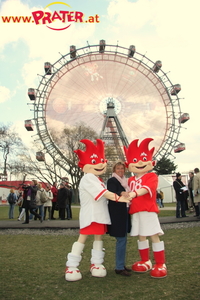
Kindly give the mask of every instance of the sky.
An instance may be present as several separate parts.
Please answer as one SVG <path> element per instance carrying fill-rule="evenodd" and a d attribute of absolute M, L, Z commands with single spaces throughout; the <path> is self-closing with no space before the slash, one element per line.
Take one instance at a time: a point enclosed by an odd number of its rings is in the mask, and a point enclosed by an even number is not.
<path fill-rule="evenodd" d="M 118 44 L 128 48 L 131 44 L 135 45 L 137 51 L 144 54 L 153 61 L 162 60 L 162 68 L 167 74 L 173 84 L 181 84 L 180 100 L 181 112 L 190 114 L 190 120 L 182 125 L 179 141 L 185 143 L 186 150 L 177 154 L 173 153 L 175 165 L 178 165 L 177 172 L 187 173 L 196 167 L 200 167 L 200 158 L 199 154 L 200 144 L 200 138 L 198 128 L 199 111 L 198 94 L 200 61 L 199 56 L 200 50 L 199 35 L 200 21 L 199 17 L 200 5 L 199 0 L 184 1 L 180 0 L 89 0 L 68 0 L 62 4 L 43 0 L 30 0 L 26 1 L 18 0 L 0 0 L 0 30 L 1 34 L 0 43 L 0 124 L 12 124 L 24 142 L 29 145 L 33 135 L 24 128 L 24 120 L 34 118 L 27 93 L 29 87 L 37 88 L 44 73 L 44 61 L 56 62 L 63 55 L 69 52 L 70 45 L 74 45 L 78 48 L 99 43 L 99 40 L 104 39 L 109 44 L 114 45 Z M 34 23 L 4 23 L 1 16 L 31 16 L 34 11 L 44 11 L 45 6 L 47 11 L 52 13 L 61 9 L 73 11 L 83 12 L 85 17 L 98 15 L 98 23 L 72 23 L 70 27 L 64 30 L 53 30 L 42 24 L 38 25 Z M 60 28 L 61 21 L 57 21 L 49 25 L 56 28 Z M 160 115 L 160 118 L 165 118 L 165 115 Z"/>

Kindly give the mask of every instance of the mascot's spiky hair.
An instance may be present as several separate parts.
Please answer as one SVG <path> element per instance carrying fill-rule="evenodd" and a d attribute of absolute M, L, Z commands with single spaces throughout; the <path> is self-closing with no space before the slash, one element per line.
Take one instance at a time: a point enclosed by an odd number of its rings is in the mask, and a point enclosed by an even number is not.
<path fill-rule="evenodd" d="M 91 141 L 87 139 L 82 139 L 84 140 L 80 140 L 80 142 L 84 143 L 86 147 L 86 149 L 87 150 L 83 151 L 79 149 L 74 151 L 77 155 L 79 158 L 78 166 L 81 168 L 82 168 L 87 164 L 95 164 L 104 163 L 108 161 L 105 159 L 104 148 L 104 143 L 102 140 L 98 139 L 96 141 L 96 145 Z"/>
<path fill-rule="evenodd" d="M 152 157 L 155 149 L 153 146 L 153 148 L 149 150 L 148 147 L 149 143 L 154 139 L 151 138 L 146 138 L 141 142 L 139 146 L 138 147 L 138 143 L 139 139 L 133 140 L 130 144 L 128 148 L 127 149 L 124 145 L 124 149 L 127 161 L 126 164 L 127 168 L 129 164 L 132 163 L 136 162 L 135 159 L 138 161 L 143 159 L 142 158 L 142 157 L 146 156 L 147 161 L 152 161 Z"/>

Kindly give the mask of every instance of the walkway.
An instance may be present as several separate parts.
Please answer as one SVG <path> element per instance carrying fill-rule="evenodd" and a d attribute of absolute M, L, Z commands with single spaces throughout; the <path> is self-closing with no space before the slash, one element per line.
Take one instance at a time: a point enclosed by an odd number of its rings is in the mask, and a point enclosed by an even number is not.
<path fill-rule="evenodd" d="M 24 228 L 35 229 L 78 229 L 79 227 L 79 221 L 77 220 L 62 220 L 56 219 L 58 220 L 52 220 L 48 221 L 46 220 L 41 223 L 39 222 L 41 221 L 35 221 L 33 220 L 28 223 L 30 224 L 23 224 L 22 225 L 23 221 L 12 220 L 8 220 L 0 221 L 0 230 L 3 229 L 20 229 Z M 174 216 L 170 217 L 160 217 L 159 219 L 161 224 L 179 223 L 184 222 L 199 222 L 200 220 L 193 216 L 193 213 L 190 213 L 188 217 L 184 218 L 176 218 L 175 215 L 175 207 L 167 207 L 165 208 L 160 209 L 163 210 L 174 210 Z"/>

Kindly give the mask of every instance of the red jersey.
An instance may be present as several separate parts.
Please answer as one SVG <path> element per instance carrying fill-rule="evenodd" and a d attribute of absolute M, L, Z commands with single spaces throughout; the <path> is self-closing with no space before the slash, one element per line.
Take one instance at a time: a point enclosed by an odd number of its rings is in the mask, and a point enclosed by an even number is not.
<path fill-rule="evenodd" d="M 52 186 L 51 191 L 53 195 L 52 203 L 53 202 L 57 202 L 57 198 L 58 190 L 55 186 Z"/>
<path fill-rule="evenodd" d="M 142 196 L 137 197 L 132 200 L 130 206 L 129 213 L 132 214 L 143 211 L 154 212 L 158 213 L 159 211 L 156 201 L 156 194 L 158 183 L 158 176 L 154 173 L 147 173 L 141 176 L 142 177 L 137 178 L 134 176 L 130 177 L 128 181 L 128 184 L 131 190 L 132 191 L 136 191 L 139 189 L 143 188 L 147 189 L 148 193 Z"/>

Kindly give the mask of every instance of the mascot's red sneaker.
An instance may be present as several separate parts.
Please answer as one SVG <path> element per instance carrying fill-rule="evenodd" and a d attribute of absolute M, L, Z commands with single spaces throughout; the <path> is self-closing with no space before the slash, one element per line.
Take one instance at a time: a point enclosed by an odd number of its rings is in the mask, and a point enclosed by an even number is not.
<path fill-rule="evenodd" d="M 70 281 L 77 281 L 83 278 L 82 277 L 82 276 L 79 269 L 74 267 L 66 267 L 65 274 L 65 280 Z"/>
<path fill-rule="evenodd" d="M 90 269 L 91 275 L 95 277 L 105 277 L 107 274 L 106 268 L 101 264 L 91 264 Z"/>
<path fill-rule="evenodd" d="M 152 268 L 152 264 L 150 260 L 146 261 L 139 261 L 133 264 L 132 266 L 132 270 L 136 272 L 143 273 L 148 271 Z"/>
<path fill-rule="evenodd" d="M 167 276 L 167 269 L 165 264 L 155 264 L 152 269 L 150 273 L 151 277 L 156 278 L 163 278 Z"/>

